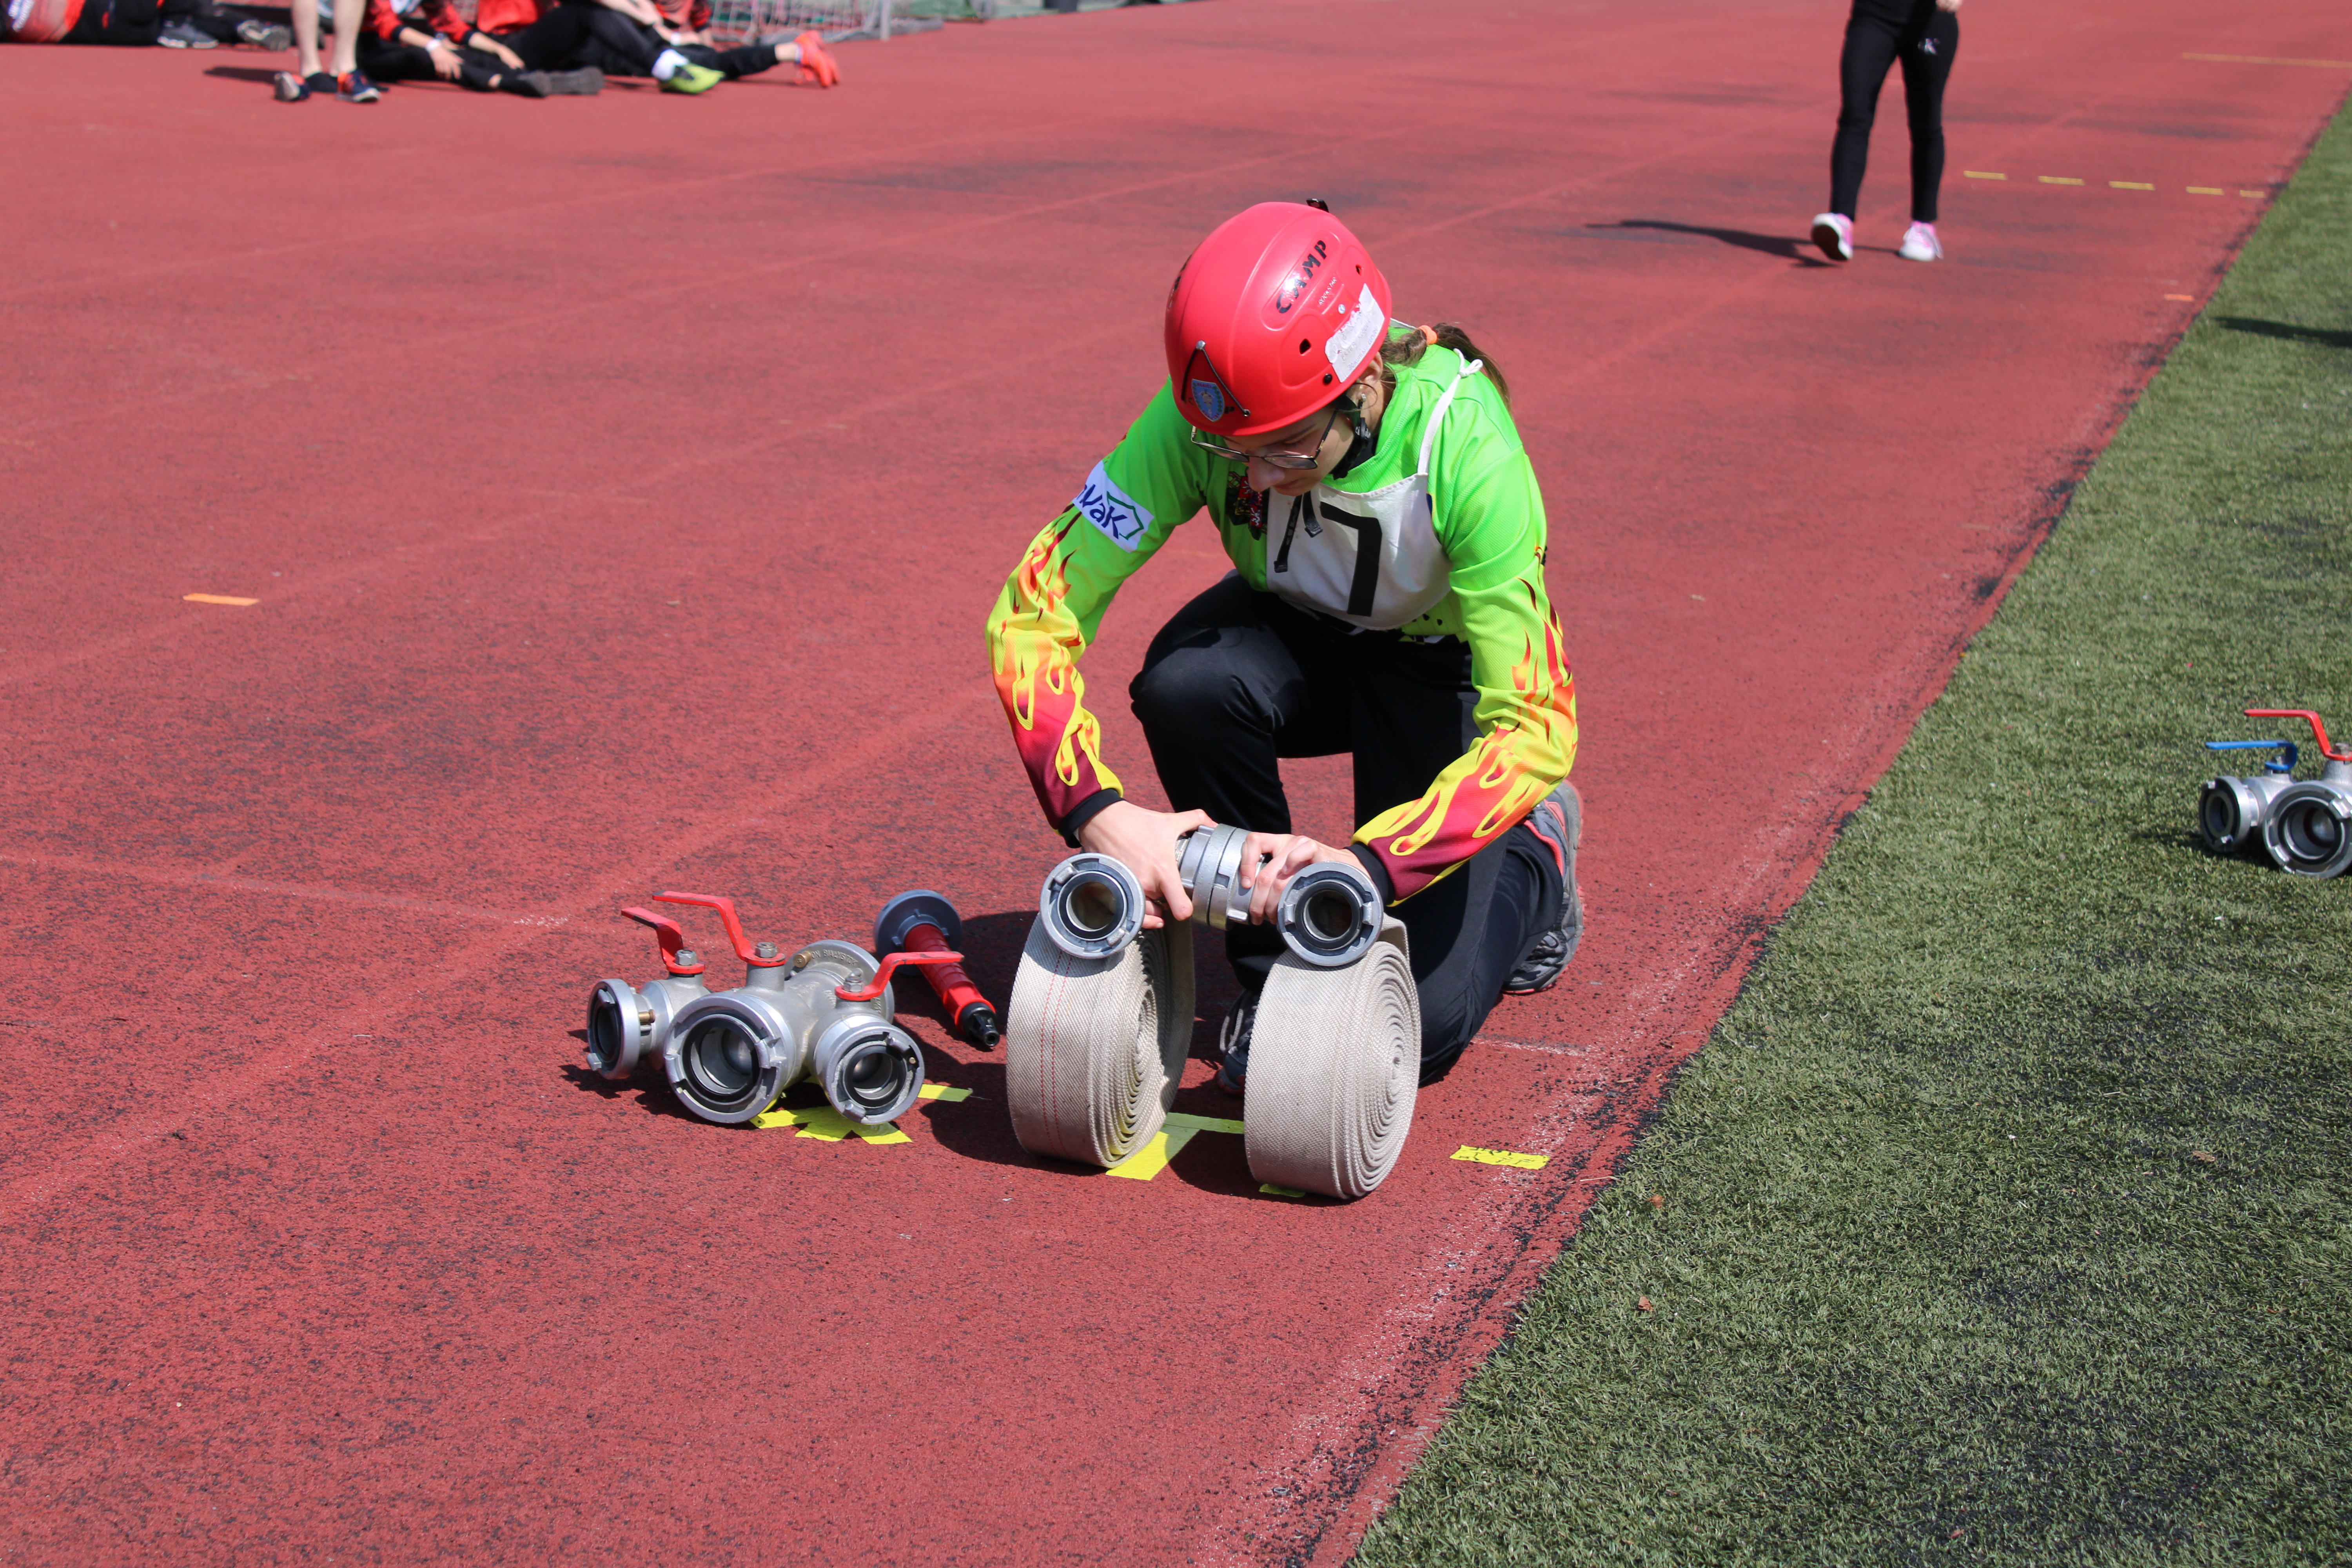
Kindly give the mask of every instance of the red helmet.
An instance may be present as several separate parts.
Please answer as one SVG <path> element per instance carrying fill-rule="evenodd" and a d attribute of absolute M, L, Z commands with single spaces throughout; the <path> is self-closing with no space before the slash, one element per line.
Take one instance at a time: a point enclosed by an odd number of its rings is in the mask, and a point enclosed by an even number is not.
<path fill-rule="evenodd" d="M 1370 363 L 1384 339 L 1391 309 L 1390 288 L 1357 237 L 1340 221 L 1313 205 L 1276 202 L 1254 205 L 1217 227 L 1192 253 L 1172 286 L 1166 314 L 1165 345 L 1177 405 L 1193 426 L 1225 437 L 1259 435 L 1289 426 L 1328 405 Z"/>

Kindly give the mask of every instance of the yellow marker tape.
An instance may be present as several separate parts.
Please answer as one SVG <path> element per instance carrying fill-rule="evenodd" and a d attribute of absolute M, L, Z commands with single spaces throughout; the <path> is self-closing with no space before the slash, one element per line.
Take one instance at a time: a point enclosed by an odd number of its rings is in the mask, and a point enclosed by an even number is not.
<path fill-rule="evenodd" d="M 1549 1163 L 1549 1156 L 1517 1152 L 1493 1150 L 1464 1145 L 1450 1157 L 1454 1160 L 1533 1170 L 1542 1168 Z"/>
<path fill-rule="evenodd" d="M 1165 1126 L 1196 1131 L 1210 1131 L 1237 1135 L 1244 1134 L 1244 1123 L 1240 1121 L 1200 1116 L 1172 1111 L 1166 1116 Z"/>
<path fill-rule="evenodd" d="M 2156 187 L 2153 184 L 2111 180 L 2108 183 L 2111 188 L 2126 190 L 2153 191 Z"/>
<path fill-rule="evenodd" d="M 2352 61 L 2286 58 L 2197 53 L 2186 53 L 2181 57 L 2185 59 L 2212 62 L 2256 64 L 2340 69 L 2352 69 Z"/>
<path fill-rule="evenodd" d="M 2269 192 L 2260 189 L 2248 189 L 2241 188 L 2238 194 L 2242 197 L 2254 198 L 2261 198 L 2266 196 Z"/>
<path fill-rule="evenodd" d="M 2163 296 L 2167 300 L 2187 302 L 2193 302 L 2193 296 L 2183 294 L 2168 294 Z"/>
<path fill-rule="evenodd" d="M 1964 171 L 1966 177 L 1973 179 L 2005 181 L 2007 177 L 2004 173 L 1972 171 Z"/>
<path fill-rule="evenodd" d="M 972 1093 L 969 1089 L 927 1082 L 920 1087 L 919 1098 L 940 1100 L 950 1102 L 960 1102 L 970 1099 Z"/>
<path fill-rule="evenodd" d="M 2186 191 L 2189 194 L 2220 195 L 2225 194 L 2222 188 L 2213 187 L 2188 186 Z"/>
<path fill-rule="evenodd" d="M 1268 1183 L 1261 1184 L 1258 1190 L 1262 1193 L 1283 1197 L 1302 1197 L 1307 1194 L 1302 1190 L 1291 1188 Z"/>
<path fill-rule="evenodd" d="M 823 1141 L 839 1142 L 854 1135 L 866 1143 L 877 1145 L 910 1142 L 912 1139 L 891 1123 L 867 1124 L 853 1122 L 830 1106 L 796 1110 L 779 1107 L 754 1119 L 753 1126 L 764 1129 L 783 1126 L 799 1126 L 798 1136 L 816 1138 Z"/>
<path fill-rule="evenodd" d="M 257 605 L 259 601 L 254 598 L 196 593 L 184 595 L 184 602 L 245 607 Z"/>
<path fill-rule="evenodd" d="M 1108 1168 L 1106 1173 L 1109 1175 L 1147 1182 L 1158 1175 L 1196 1134 L 1197 1129 L 1181 1128 L 1157 1134 L 1143 1147 L 1118 1163 Z"/>
<path fill-rule="evenodd" d="M 2041 183 L 2053 184 L 2079 186 L 2084 184 L 2084 180 L 2077 178 L 2043 175 L 2038 177 Z"/>

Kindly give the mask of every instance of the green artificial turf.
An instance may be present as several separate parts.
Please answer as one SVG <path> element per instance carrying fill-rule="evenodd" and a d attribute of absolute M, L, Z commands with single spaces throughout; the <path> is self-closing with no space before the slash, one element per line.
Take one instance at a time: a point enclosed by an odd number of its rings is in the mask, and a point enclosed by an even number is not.
<path fill-rule="evenodd" d="M 2293 729 L 2237 717 L 2243 706 L 2310 707 L 2352 729 L 2352 114 L 2330 131 L 2074 499 L 2061 524 L 1774 937 L 1745 991 L 1361 1550 L 1360 1563 L 2307 1563 L 2352 1561 L 2352 876 L 2320 883 L 2205 852 L 2191 837 L 2196 785 L 2217 767 L 2200 742 Z"/>

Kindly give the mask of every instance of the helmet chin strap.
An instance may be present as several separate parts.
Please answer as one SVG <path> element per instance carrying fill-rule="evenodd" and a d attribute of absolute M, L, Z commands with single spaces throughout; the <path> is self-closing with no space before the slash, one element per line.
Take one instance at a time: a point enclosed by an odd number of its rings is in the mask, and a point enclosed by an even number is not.
<path fill-rule="evenodd" d="M 1353 437 L 1348 451 L 1331 471 L 1333 478 L 1343 477 L 1353 468 L 1370 458 L 1375 454 L 1377 443 L 1365 420 L 1360 396 L 1349 404 L 1347 412 L 1352 430 Z"/>

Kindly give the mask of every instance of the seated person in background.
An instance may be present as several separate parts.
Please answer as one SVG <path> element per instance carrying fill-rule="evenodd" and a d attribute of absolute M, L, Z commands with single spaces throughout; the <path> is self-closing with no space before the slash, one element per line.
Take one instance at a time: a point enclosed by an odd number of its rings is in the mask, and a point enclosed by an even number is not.
<path fill-rule="evenodd" d="M 598 68 L 609 75 L 653 78 L 667 90 L 693 94 L 705 91 L 720 81 L 752 75 L 787 62 L 798 65 L 803 75 L 829 87 L 839 79 L 838 68 L 814 32 L 804 32 L 786 41 L 773 35 L 761 43 L 721 50 L 708 44 L 709 5 L 702 0 L 677 0 L 677 18 L 667 16 L 647 0 L 571 0 L 561 5 L 542 0 L 480 0 L 477 26 L 511 44 L 517 27 L 545 21 L 565 9 L 586 12 L 591 39 L 573 63 Z"/>
<path fill-rule="evenodd" d="M 478 32 L 450 0 L 372 0 L 358 45 L 360 68 L 377 82 L 442 79 L 473 91 L 504 91 L 530 98 L 593 94 L 602 89 L 603 75 L 595 68 L 564 68 L 585 38 L 584 18 L 537 24 L 541 37 L 521 35 L 528 55 Z"/>

